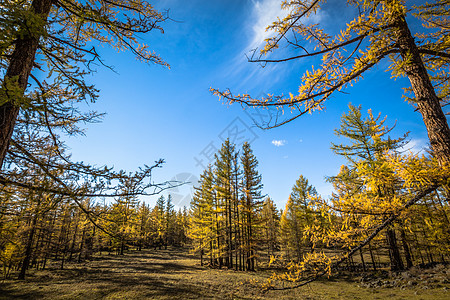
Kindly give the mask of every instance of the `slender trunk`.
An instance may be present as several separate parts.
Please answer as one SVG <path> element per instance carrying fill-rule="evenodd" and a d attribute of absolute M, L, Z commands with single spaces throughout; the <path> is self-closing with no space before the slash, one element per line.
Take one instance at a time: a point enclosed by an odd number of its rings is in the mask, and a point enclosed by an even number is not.
<path fill-rule="evenodd" d="M 353 258 L 353 256 L 350 256 L 348 260 L 349 262 L 351 272 L 352 271 L 356 270 L 355 269 Z"/>
<path fill-rule="evenodd" d="M 49 236 L 47 241 L 45 253 L 44 260 L 43 264 L 42 269 L 45 269 L 46 263 L 48 258 L 50 254 L 50 249 L 52 241 L 53 236 L 53 232 L 54 226 L 56 219 L 57 215 L 57 211 L 55 208 L 55 213 L 54 213 L 49 231 Z"/>
<path fill-rule="evenodd" d="M 360 252 L 361 263 L 362 262 L 363 271 L 366 272 L 366 267 L 363 255 L 362 249 L 361 248 L 359 252 Z"/>
<path fill-rule="evenodd" d="M 419 111 L 422 115 L 427 130 L 430 143 L 435 156 L 441 165 L 450 164 L 450 130 L 445 115 L 442 110 L 439 99 L 436 94 L 413 36 L 411 34 L 404 16 L 398 16 L 396 22 L 398 38 L 397 42 L 403 60 L 406 61 L 403 68 L 411 83 L 412 89 L 415 95 L 415 102 Z"/>
<path fill-rule="evenodd" d="M 401 240 L 402 244 L 405 255 L 407 266 L 408 269 L 412 267 L 413 265 L 413 264 L 410 251 L 409 248 L 406 238 L 406 234 L 403 228 L 400 230 Z"/>
<path fill-rule="evenodd" d="M 138 247 L 138 251 L 141 251 L 142 249 L 143 242 L 144 236 L 144 213 L 142 213 L 142 216 L 140 222 L 141 220 L 140 225 L 140 235 Z M 144 203 L 143 206 L 145 205 Z"/>
<path fill-rule="evenodd" d="M 251 209 L 252 209 L 250 205 L 249 220 L 249 239 L 250 257 L 250 270 L 253 271 L 255 270 L 255 255 L 253 247 L 253 237 L 252 226 Z"/>
<path fill-rule="evenodd" d="M 213 248 L 212 239 L 210 242 L 210 266 L 213 266 Z"/>
<path fill-rule="evenodd" d="M 76 221 L 75 225 L 74 232 L 70 249 L 69 253 L 70 252 L 68 260 L 71 261 L 72 259 L 73 254 L 76 241 L 76 239 L 78 231 L 78 218 L 76 218 L 75 223 Z"/>
<path fill-rule="evenodd" d="M 265 230 L 266 234 L 267 250 L 268 257 L 270 260 L 271 250 L 271 241 L 270 237 L 269 228 L 271 228 L 269 224 L 269 220 L 266 221 L 266 226 Z"/>
<path fill-rule="evenodd" d="M 12 134 L 19 111 L 19 107 L 14 104 L 17 97 L 22 97 L 27 87 L 28 81 L 33 65 L 40 38 L 44 30 L 44 28 L 30 33 L 28 28 L 21 28 L 23 33 L 28 32 L 29 34 L 15 40 L 15 48 L 11 56 L 8 68 L 4 78 L 4 83 L 2 87 L 7 98 L 7 102 L 0 106 L 0 168 L 2 168 Z M 34 0 L 31 5 L 31 11 L 40 16 L 46 22 L 52 5 L 52 0 Z M 13 94 L 8 95 L 8 82 L 11 84 L 17 84 L 21 91 L 21 95 Z"/>
<path fill-rule="evenodd" d="M 78 259 L 78 263 L 82 262 L 81 261 L 83 251 L 85 240 L 86 233 L 86 229 L 87 228 L 83 227 L 82 236 L 80 244 L 79 254 Z"/>
<path fill-rule="evenodd" d="M 203 248 L 201 248 L 200 251 L 200 258 L 201 266 L 203 266 L 203 251 L 204 253 Z"/>
<path fill-rule="evenodd" d="M 122 255 L 124 255 L 124 251 L 125 245 L 124 237 L 122 235 L 121 239 L 120 250 L 119 254 Z"/>
<path fill-rule="evenodd" d="M 236 266 L 236 270 L 242 270 L 242 259 L 241 261 L 242 253 L 242 246 L 241 229 L 241 225 L 240 221 L 241 217 L 239 194 L 239 180 L 238 176 L 239 171 L 238 160 L 238 153 L 235 153 L 234 164 L 235 168 L 234 173 L 234 188 L 235 194 L 234 192 L 235 210 L 235 234 L 236 256 L 235 260 Z"/>
<path fill-rule="evenodd" d="M 425 248 L 428 260 L 429 263 L 433 263 L 434 261 L 431 251 L 431 249 L 428 242 L 426 242 L 426 246 Z M 421 228 L 423 236 L 425 241 L 427 240 L 427 234 L 423 225 L 422 224 Z"/>
<path fill-rule="evenodd" d="M 32 261 L 31 266 L 37 268 L 35 269 L 39 269 L 39 262 L 38 260 L 39 256 L 42 256 L 42 252 L 41 251 L 43 248 L 44 241 L 43 240 L 44 230 L 43 232 L 42 227 L 38 232 L 36 242 L 36 250 L 35 250 L 33 255 L 32 256 Z M 37 227 L 38 227 L 37 223 L 36 226 Z"/>
<path fill-rule="evenodd" d="M 391 270 L 396 271 L 403 270 L 404 268 L 403 264 L 397 244 L 397 242 L 395 234 L 395 230 L 391 228 L 388 228 L 386 232 L 386 236 L 389 248 L 390 257 L 391 265 Z"/>
<path fill-rule="evenodd" d="M 70 231 L 68 229 L 67 232 L 64 238 L 63 244 L 64 242 L 64 247 L 62 253 L 61 263 L 60 268 L 62 271 L 64 268 L 64 264 L 66 260 L 66 255 L 68 248 L 69 235 Z"/>
<path fill-rule="evenodd" d="M 369 249 L 369 254 L 370 252 L 371 259 L 373 266 L 373 270 L 376 271 L 376 263 L 374 257 L 374 256 L 370 242 L 368 245 Z"/>
<path fill-rule="evenodd" d="M 230 197 L 229 201 L 228 210 L 228 221 L 229 227 L 228 231 L 229 247 L 228 245 L 229 253 L 228 251 L 229 261 L 228 268 L 233 268 L 233 252 L 232 254 L 233 249 L 232 230 L 232 214 L 231 201 L 232 199 Z M 231 187 L 230 185 L 229 191 L 229 195 L 231 195 Z"/>
<path fill-rule="evenodd" d="M 228 231 L 229 231 L 228 209 L 228 204 L 229 206 L 228 199 L 224 198 L 225 204 L 225 209 L 224 213 L 225 223 L 225 243 L 226 247 L 225 251 L 226 251 L 225 263 L 228 268 L 229 266 L 229 260 L 230 244 Z"/>
<path fill-rule="evenodd" d="M 421 245 L 420 245 L 417 235 L 415 231 L 413 231 L 414 237 L 416 244 L 416 248 L 418 252 L 421 259 L 422 264 L 424 264 L 424 259 L 422 255 Z"/>
<path fill-rule="evenodd" d="M 25 278 L 26 271 L 28 268 L 31 258 L 33 241 L 36 229 L 36 226 L 39 212 L 40 202 L 40 196 L 38 196 L 38 201 L 33 213 L 33 214 L 30 231 L 28 236 L 27 243 L 25 251 L 25 255 L 21 265 L 21 269 L 19 274 L 18 276 L 18 280 L 24 280 Z"/>
<path fill-rule="evenodd" d="M 96 226 L 93 226 L 92 233 L 92 242 L 90 250 L 93 250 L 91 251 L 90 251 L 90 255 L 95 254 L 97 249 L 95 246 L 96 230 Z"/>
<path fill-rule="evenodd" d="M 254 271 L 253 250 L 252 247 L 252 232 L 251 227 L 252 229 L 251 216 L 251 209 L 250 198 L 248 198 L 247 201 L 247 245 L 248 249 L 247 260 L 247 270 L 252 271 Z"/>
<path fill-rule="evenodd" d="M 242 244 L 241 233 L 240 214 L 239 204 L 239 200 L 237 197 L 236 214 L 236 240 L 237 240 L 236 245 L 236 262 L 237 270 L 242 270 L 242 264 L 241 266 L 242 260 L 241 261 Z"/>
<path fill-rule="evenodd" d="M 234 252 L 235 250 L 235 270 L 237 271 L 239 267 L 238 264 L 238 254 L 239 256 L 238 249 L 238 232 L 237 213 L 237 207 L 236 198 L 234 201 L 234 213 L 235 217 L 234 228 L 234 233 L 235 247 Z"/>
<path fill-rule="evenodd" d="M 217 247 L 217 256 L 219 261 L 219 265 L 221 268 L 222 264 L 222 260 L 220 248 L 220 227 L 218 215 L 218 211 L 219 205 L 217 202 L 218 200 L 215 196 L 216 208 L 217 208 L 215 214 L 216 231 Z"/>

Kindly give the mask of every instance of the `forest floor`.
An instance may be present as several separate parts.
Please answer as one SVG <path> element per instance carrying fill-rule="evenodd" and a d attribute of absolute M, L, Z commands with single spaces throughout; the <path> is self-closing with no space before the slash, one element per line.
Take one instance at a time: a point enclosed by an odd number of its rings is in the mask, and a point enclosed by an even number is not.
<path fill-rule="evenodd" d="M 260 286 L 270 275 L 273 271 L 246 272 L 221 269 L 212 269 L 200 266 L 198 259 L 181 249 L 169 249 L 167 250 L 154 250 L 130 251 L 123 256 L 111 255 L 104 255 L 82 263 L 67 263 L 64 270 L 59 270 L 57 265 L 51 265 L 45 270 L 30 270 L 26 281 L 9 280 L 0 281 L 0 299 L 274 299 L 409 299 L 450 299 L 450 267 L 438 266 L 437 271 L 425 273 L 419 271 L 402 273 L 393 278 L 384 280 L 366 275 L 358 278 L 338 277 L 329 279 L 325 278 L 293 290 L 263 292 Z"/>

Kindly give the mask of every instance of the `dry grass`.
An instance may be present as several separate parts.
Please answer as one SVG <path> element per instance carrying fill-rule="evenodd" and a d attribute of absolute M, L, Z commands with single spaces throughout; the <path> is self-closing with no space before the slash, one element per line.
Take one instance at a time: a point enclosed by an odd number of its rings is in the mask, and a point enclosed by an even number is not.
<path fill-rule="evenodd" d="M 450 299 L 449 285 L 424 290 L 418 287 L 413 287 L 403 290 L 399 288 L 359 288 L 357 282 L 343 279 L 324 279 L 295 290 L 262 292 L 257 282 L 264 282 L 270 272 L 254 272 L 250 273 L 228 270 L 210 269 L 200 266 L 198 260 L 184 251 L 177 249 L 167 250 L 146 250 L 139 252 L 131 252 L 121 256 L 103 256 L 81 264 L 67 264 L 66 270 L 58 270 L 56 265 L 47 270 L 39 271 L 31 270 L 26 281 L 7 280 L 0 283 L 0 299 L 113 299 L 387 299 Z"/>

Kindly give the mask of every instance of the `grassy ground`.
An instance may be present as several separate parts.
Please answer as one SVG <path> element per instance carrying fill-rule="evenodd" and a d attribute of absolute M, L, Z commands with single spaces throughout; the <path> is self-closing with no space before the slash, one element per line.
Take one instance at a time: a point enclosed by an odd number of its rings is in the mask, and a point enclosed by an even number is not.
<path fill-rule="evenodd" d="M 342 279 L 324 279 L 294 290 L 262 292 L 257 282 L 264 282 L 270 272 L 254 272 L 250 273 L 227 270 L 209 269 L 200 266 L 198 260 L 184 251 L 175 249 L 152 251 L 154 250 L 132 251 L 122 256 L 108 255 L 80 264 L 67 264 L 65 270 L 58 270 L 57 266 L 41 271 L 30 270 L 28 278 L 24 281 L 8 280 L 0 282 L 0 299 L 125 299 L 312 299 L 450 299 L 450 284 L 441 285 L 435 288 L 425 289 L 416 286 L 405 289 L 395 288 L 363 288 L 358 286 L 358 282 Z"/>

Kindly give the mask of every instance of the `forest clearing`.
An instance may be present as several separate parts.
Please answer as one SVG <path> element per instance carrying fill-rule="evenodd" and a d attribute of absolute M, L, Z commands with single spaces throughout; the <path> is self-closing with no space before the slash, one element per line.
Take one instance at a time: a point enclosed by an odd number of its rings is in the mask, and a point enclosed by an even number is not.
<path fill-rule="evenodd" d="M 0 0 L 0 299 L 352 299 L 450 299 L 450 42 L 450 0 L 239 0 L 231 1 L 179 0 Z"/>
<path fill-rule="evenodd" d="M 47 270 L 31 271 L 26 281 L 5 280 L 0 283 L 0 299 L 160 299 L 356 299 L 448 299 L 450 291 L 450 268 L 441 266 L 442 270 L 433 276 L 427 276 L 426 271 L 418 271 L 415 276 L 403 276 L 403 280 L 397 279 L 399 286 L 391 287 L 379 286 L 369 287 L 361 286 L 360 277 L 349 278 L 345 276 L 327 279 L 326 277 L 301 288 L 282 291 L 263 291 L 261 284 L 272 274 L 273 270 L 262 270 L 254 272 L 246 272 L 223 269 L 211 269 L 205 266 L 201 266 L 197 258 L 190 254 L 187 249 L 177 248 L 170 248 L 166 250 L 147 249 L 140 251 L 131 250 L 122 255 L 104 254 L 82 264 L 68 263 L 64 270 L 59 270 L 59 264 L 50 265 Z M 383 281 L 389 281 L 386 277 Z"/>

